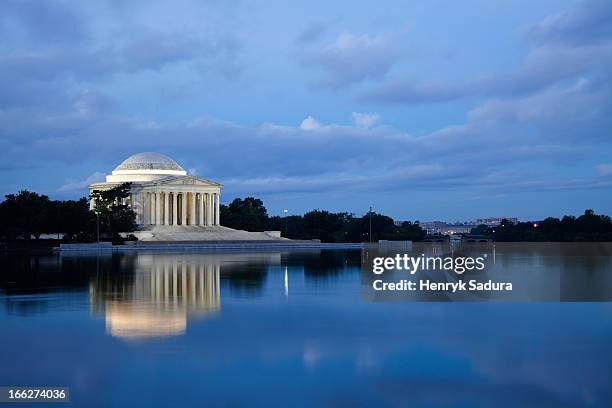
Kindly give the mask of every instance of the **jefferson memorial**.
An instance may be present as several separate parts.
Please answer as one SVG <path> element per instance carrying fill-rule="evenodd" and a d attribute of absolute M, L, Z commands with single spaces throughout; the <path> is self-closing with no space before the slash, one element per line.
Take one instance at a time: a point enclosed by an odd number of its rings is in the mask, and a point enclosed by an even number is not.
<path fill-rule="evenodd" d="M 219 201 L 220 197 L 221 184 L 211 181 L 188 175 L 186 171 L 172 159 L 159 153 L 147 152 L 133 155 L 126 159 L 113 170 L 111 175 L 107 175 L 105 183 L 94 183 L 89 186 L 90 193 L 94 190 L 105 190 L 127 182 L 132 183 L 132 190 L 127 202 L 136 213 L 136 223 L 141 226 L 156 225 L 220 225 Z M 95 204 L 92 199 L 91 209 Z"/>
<path fill-rule="evenodd" d="M 125 203 L 134 210 L 139 231 L 134 234 L 140 240 L 172 241 L 181 240 L 267 240 L 280 238 L 280 232 L 251 232 L 235 230 L 220 226 L 220 200 L 221 184 L 216 182 L 189 175 L 176 161 L 160 153 L 146 152 L 130 156 L 115 168 L 110 175 L 106 175 L 106 182 L 89 184 L 89 191 L 109 189 L 127 182 L 131 183 L 131 192 Z M 92 198 L 90 208 L 94 208 L 95 203 Z"/>

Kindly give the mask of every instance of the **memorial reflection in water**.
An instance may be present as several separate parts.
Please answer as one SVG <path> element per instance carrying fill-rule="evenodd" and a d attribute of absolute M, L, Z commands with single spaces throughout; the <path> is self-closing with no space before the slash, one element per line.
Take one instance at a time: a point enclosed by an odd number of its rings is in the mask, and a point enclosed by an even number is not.
<path fill-rule="evenodd" d="M 110 260 L 116 266 L 98 272 L 90 283 L 90 302 L 93 313 L 104 315 L 107 333 L 112 336 L 129 339 L 178 335 L 186 332 L 188 319 L 215 315 L 220 309 L 220 275 L 222 267 L 231 269 L 242 264 L 263 263 L 268 265 L 280 263 L 280 254 L 174 254 L 168 253 L 142 254 Z"/>

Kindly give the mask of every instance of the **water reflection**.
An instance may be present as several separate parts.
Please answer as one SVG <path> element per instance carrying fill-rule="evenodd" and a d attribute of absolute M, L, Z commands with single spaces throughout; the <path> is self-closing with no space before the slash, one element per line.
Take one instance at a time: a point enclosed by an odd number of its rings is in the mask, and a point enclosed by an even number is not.
<path fill-rule="evenodd" d="M 61 384 L 71 386 L 71 406 L 202 406 L 290 405 L 300 406 L 612 406 L 611 379 L 612 304 L 608 302 L 572 303 L 494 303 L 484 302 L 438 303 L 366 302 L 360 297 L 361 283 L 360 255 L 358 251 L 307 253 L 215 254 L 193 253 L 153 253 L 63 256 L 47 255 L 6 259 L 0 274 L 0 321 L 2 344 L 0 354 L 0 384 Z M 609 254 L 588 254 L 595 258 L 559 257 L 546 249 L 498 248 L 496 264 L 505 269 L 534 270 L 538 273 L 572 273 L 595 277 L 594 283 L 609 291 L 604 271 L 612 271 Z"/>
<path fill-rule="evenodd" d="M 76 306 L 71 303 L 87 301 L 94 314 L 109 315 L 109 328 L 118 327 L 113 323 L 123 321 L 121 317 L 129 313 L 139 317 L 141 322 L 152 321 L 151 325 L 161 325 L 152 317 L 165 313 L 169 321 L 174 319 L 176 310 L 195 316 L 213 314 L 221 308 L 220 292 L 224 287 L 229 296 L 237 298 L 259 298 L 269 294 L 270 286 L 281 284 L 279 294 L 289 295 L 290 281 L 298 284 L 336 281 L 340 277 L 358 273 L 359 252 L 309 250 L 298 252 L 211 253 L 64 253 L 60 255 L 48 253 L 0 253 L 0 304 L 8 312 L 23 315 L 44 313 L 52 309 Z M 185 330 L 184 325 L 173 323 L 169 332 Z M 86 300 L 81 298 L 80 294 L 87 294 Z M 280 280 L 269 281 L 270 276 Z M 283 275 L 276 277 L 277 271 Z"/>
<path fill-rule="evenodd" d="M 191 256 L 178 256 L 170 254 L 142 254 L 134 258 L 131 274 L 97 274 L 96 278 L 91 280 L 89 291 L 90 295 L 90 303 L 94 311 L 105 316 L 107 333 L 113 336 L 132 339 L 183 334 L 186 330 L 188 314 L 204 315 L 216 312 L 220 307 L 220 290 L 219 285 L 220 263 L 218 259 L 209 259 L 203 263 L 201 257 Z"/>
<path fill-rule="evenodd" d="M 100 270 L 100 257 L 95 258 L 98 263 L 96 275 L 90 281 L 89 290 L 91 307 L 94 312 L 105 317 L 107 333 L 113 336 L 129 339 L 168 336 L 184 334 L 187 328 L 188 319 L 215 315 L 221 308 L 220 282 L 222 273 L 234 288 L 260 287 L 265 278 L 269 265 L 280 265 L 280 253 L 246 254 L 242 253 L 222 254 L 174 254 L 170 253 L 154 254 L 142 253 L 122 258 L 119 262 L 122 266 L 118 272 L 113 268 Z M 111 257 L 105 263 L 113 263 Z"/>
<path fill-rule="evenodd" d="M 372 247 L 363 251 L 362 286 L 364 299 L 373 300 L 465 301 L 612 301 L 612 243 L 547 243 L 443 244 L 415 243 L 409 250 L 398 252 L 394 249 Z M 395 257 L 397 253 L 424 260 L 433 256 L 442 259 L 481 258 L 485 269 L 464 270 L 459 273 L 439 267 L 419 268 L 417 273 L 411 274 L 402 269 L 392 269 L 380 275 L 372 274 L 372 263 L 374 258 Z M 455 292 L 451 290 L 418 290 L 376 291 L 372 289 L 373 282 L 381 279 L 386 282 L 399 282 L 403 280 L 411 280 L 417 283 L 425 280 L 439 284 L 476 282 L 483 285 L 489 282 L 509 282 L 513 285 L 511 290 L 464 290 Z"/>

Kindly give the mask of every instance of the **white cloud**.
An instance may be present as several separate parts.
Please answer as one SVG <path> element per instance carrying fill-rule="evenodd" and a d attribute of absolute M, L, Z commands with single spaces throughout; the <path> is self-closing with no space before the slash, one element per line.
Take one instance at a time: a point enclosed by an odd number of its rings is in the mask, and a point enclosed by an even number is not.
<path fill-rule="evenodd" d="M 56 190 L 59 192 L 69 192 L 83 190 L 87 189 L 90 184 L 104 181 L 106 174 L 101 172 L 95 172 L 85 179 L 80 181 L 73 180 L 69 180 L 63 185 Z"/>
<path fill-rule="evenodd" d="M 74 107 L 78 114 L 84 116 L 91 116 L 102 113 L 112 105 L 109 99 L 99 93 L 93 92 L 87 89 L 77 96 Z"/>
<path fill-rule="evenodd" d="M 321 128 L 321 124 L 315 119 L 311 116 L 309 116 L 303 120 L 300 126 L 300 129 L 305 130 L 314 130 L 319 129 Z"/>
<path fill-rule="evenodd" d="M 373 126 L 380 119 L 380 115 L 376 113 L 364 113 L 352 112 L 352 118 L 354 123 L 357 127 L 364 128 L 369 128 Z"/>

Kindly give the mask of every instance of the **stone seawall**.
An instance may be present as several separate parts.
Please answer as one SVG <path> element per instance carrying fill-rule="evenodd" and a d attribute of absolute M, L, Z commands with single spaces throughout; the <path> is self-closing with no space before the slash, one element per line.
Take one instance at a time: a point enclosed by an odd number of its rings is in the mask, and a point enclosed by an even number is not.
<path fill-rule="evenodd" d="M 362 249 L 363 244 L 359 243 L 324 243 L 308 241 L 279 241 L 271 242 L 267 241 L 255 242 L 248 242 L 240 241 L 232 242 L 224 241 L 216 242 L 212 241 L 194 242 L 185 241 L 181 242 L 136 242 L 132 244 L 124 245 L 112 245 L 106 242 L 98 244 L 61 244 L 58 250 L 62 252 L 85 251 L 190 251 L 194 250 L 213 251 L 247 251 L 280 250 L 319 249 Z"/>

